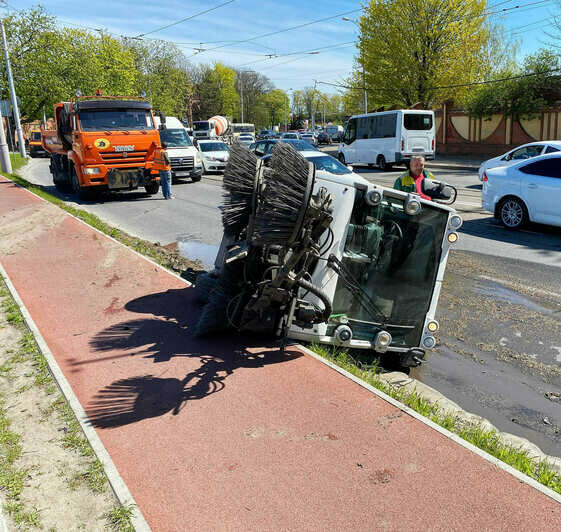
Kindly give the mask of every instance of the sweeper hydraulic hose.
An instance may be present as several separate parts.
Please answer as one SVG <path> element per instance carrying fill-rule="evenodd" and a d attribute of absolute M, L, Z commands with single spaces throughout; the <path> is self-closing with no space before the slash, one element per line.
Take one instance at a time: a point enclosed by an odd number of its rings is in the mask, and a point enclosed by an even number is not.
<path fill-rule="evenodd" d="M 321 318 L 322 321 L 328 321 L 332 313 L 332 307 L 331 302 L 328 295 L 324 293 L 321 289 L 308 281 L 300 278 L 297 282 L 298 286 L 303 289 L 308 291 L 318 297 L 322 302 L 324 306 L 323 314 Z"/>

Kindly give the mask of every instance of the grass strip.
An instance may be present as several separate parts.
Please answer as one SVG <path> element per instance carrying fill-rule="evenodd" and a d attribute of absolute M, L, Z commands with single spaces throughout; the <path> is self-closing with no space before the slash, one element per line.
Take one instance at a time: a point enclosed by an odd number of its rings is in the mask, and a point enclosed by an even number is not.
<path fill-rule="evenodd" d="M 435 423 L 459 436 L 463 439 L 556 492 L 561 494 L 561 475 L 555 472 L 545 460 L 536 460 L 531 458 L 528 453 L 503 443 L 496 431 L 483 429 L 480 425 L 466 424 L 454 415 L 442 410 L 439 406 L 424 399 L 416 392 L 410 392 L 402 388 L 392 386 L 380 378 L 380 369 L 375 365 L 368 367 L 355 360 L 347 350 L 319 344 L 311 344 L 310 349 L 323 358 L 333 363 L 372 386 L 414 410 Z"/>
<path fill-rule="evenodd" d="M 28 158 L 24 158 L 18 153 L 11 153 L 9 154 L 10 158 L 12 167 L 12 171 L 14 172 L 23 166 L 28 163 Z"/>

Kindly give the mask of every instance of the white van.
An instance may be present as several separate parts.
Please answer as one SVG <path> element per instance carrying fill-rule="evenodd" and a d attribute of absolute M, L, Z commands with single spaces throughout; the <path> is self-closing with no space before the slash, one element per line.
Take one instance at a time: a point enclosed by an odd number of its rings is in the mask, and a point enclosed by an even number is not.
<path fill-rule="evenodd" d="M 434 159 L 435 147 L 435 127 L 434 112 L 427 110 L 397 110 L 352 116 L 348 121 L 345 128 L 343 139 L 338 148 L 338 158 L 343 164 L 376 165 L 383 170 L 389 169 L 392 164 L 407 164 L 412 157 L 418 155 L 424 156 L 426 160 Z"/>
<path fill-rule="evenodd" d="M 201 181 L 202 173 L 202 164 L 199 151 L 194 147 L 186 129 L 181 121 L 175 117 L 164 117 L 165 121 L 162 125 L 162 119 L 158 116 L 154 116 L 155 123 L 159 131 L 160 140 L 168 145 L 167 152 L 170 158 L 172 175 L 172 182 L 176 182 L 179 177 L 190 177 L 193 182 Z"/>

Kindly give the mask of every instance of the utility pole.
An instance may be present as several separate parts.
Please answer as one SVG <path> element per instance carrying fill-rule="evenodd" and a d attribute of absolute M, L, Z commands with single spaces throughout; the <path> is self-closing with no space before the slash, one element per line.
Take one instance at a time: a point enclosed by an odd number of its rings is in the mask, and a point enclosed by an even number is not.
<path fill-rule="evenodd" d="M 244 123 L 244 104 L 243 85 L 243 77 L 240 77 L 240 86 L 241 106 L 241 123 Z"/>
<path fill-rule="evenodd" d="M 0 161 L 1 167 L 3 172 L 12 173 L 12 169 L 11 162 L 9 154 L 8 146 L 6 140 L 4 128 L 4 120 L 2 115 L 0 112 Z"/>
<path fill-rule="evenodd" d="M 26 158 L 26 154 L 25 143 L 21 127 L 17 102 L 17 98 L 13 81 L 7 43 L 3 21 L 0 21 L 1 30 L 4 49 L 6 62 L 6 67 L 10 91 L 10 95 L 13 109 L 13 113 L 19 146 L 20 155 L 24 158 Z"/>

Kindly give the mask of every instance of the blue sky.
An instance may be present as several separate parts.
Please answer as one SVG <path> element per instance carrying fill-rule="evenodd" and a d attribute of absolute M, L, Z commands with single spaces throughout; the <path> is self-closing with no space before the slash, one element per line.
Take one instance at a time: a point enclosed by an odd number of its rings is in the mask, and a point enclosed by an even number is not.
<path fill-rule="evenodd" d="M 267 76 L 281 89 L 299 89 L 313 85 L 315 80 L 332 82 L 343 79 L 352 69 L 357 27 L 351 22 L 343 21 L 340 16 L 317 24 L 244 43 L 233 44 L 232 41 L 250 39 L 256 36 L 361 8 L 359 0 L 235 0 L 229 4 L 211 12 L 147 36 L 144 38 L 160 38 L 178 43 L 193 63 L 221 61 L 231 66 L 257 71 Z M 226 2 L 228 0 L 172 0 L 148 3 L 137 0 L 43 0 L 44 7 L 59 18 L 60 22 L 105 29 L 116 34 L 134 36 L 145 33 Z M 494 11 L 522 6 L 506 13 L 494 15 L 520 42 L 520 56 L 533 52 L 549 41 L 546 31 L 551 30 L 548 17 L 561 11 L 556 0 L 545 0 L 537 5 L 538 0 L 489 0 L 489 10 Z M 37 0 L 7 0 L 12 8 L 27 8 L 37 4 Z M 290 54 L 309 50 L 320 51 L 315 54 L 298 54 L 270 59 L 267 54 Z M 318 85 L 325 93 L 334 91 L 325 85 Z M 204 48 L 205 52 L 196 54 L 194 48 Z M 348 18 L 357 18 L 359 13 L 349 13 Z"/>

